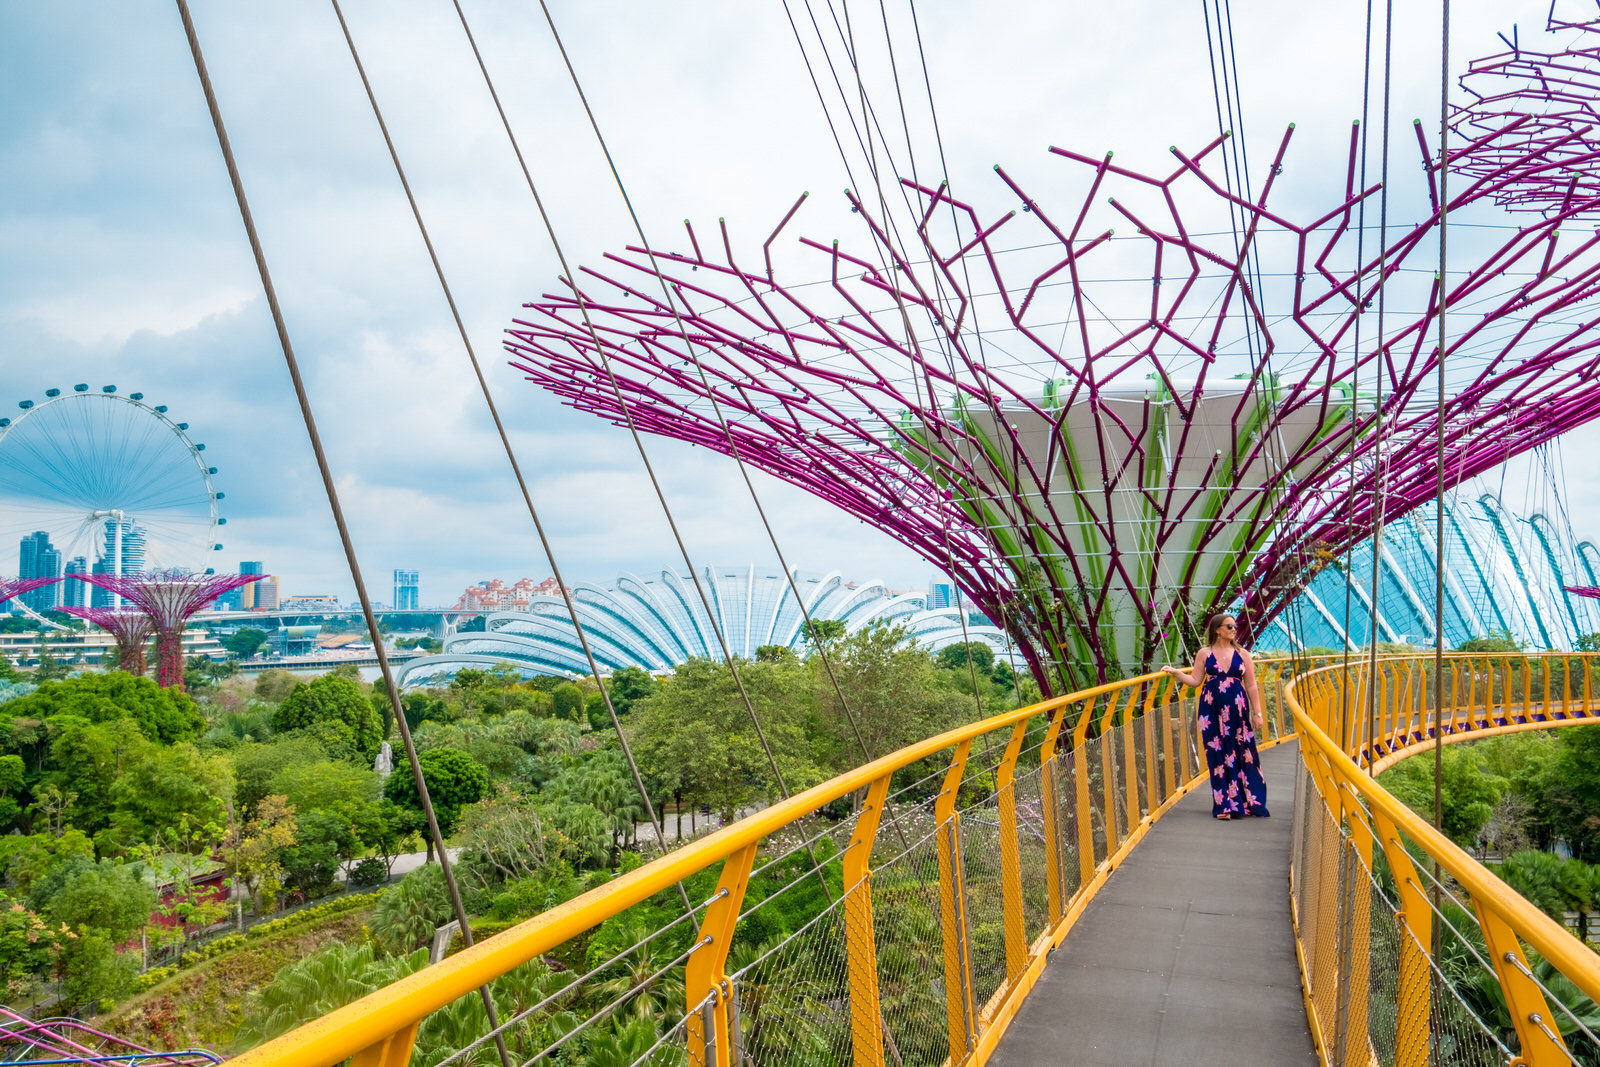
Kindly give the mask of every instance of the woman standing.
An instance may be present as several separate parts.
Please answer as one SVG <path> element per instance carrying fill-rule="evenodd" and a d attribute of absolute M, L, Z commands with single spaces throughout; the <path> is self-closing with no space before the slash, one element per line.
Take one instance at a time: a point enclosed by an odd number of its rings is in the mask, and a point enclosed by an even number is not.
<path fill-rule="evenodd" d="M 1251 655 L 1236 644 L 1237 624 L 1235 617 L 1226 613 L 1213 616 L 1206 627 L 1206 646 L 1197 651 L 1191 674 L 1171 665 L 1161 668 L 1187 686 L 1204 686 L 1199 703 L 1198 722 L 1210 775 L 1214 817 L 1222 821 L 1241 816 L 1268 817 L 1265 785 L 1261 775 L 1256 739 L 1263 731 L 1262 701 Z"/>

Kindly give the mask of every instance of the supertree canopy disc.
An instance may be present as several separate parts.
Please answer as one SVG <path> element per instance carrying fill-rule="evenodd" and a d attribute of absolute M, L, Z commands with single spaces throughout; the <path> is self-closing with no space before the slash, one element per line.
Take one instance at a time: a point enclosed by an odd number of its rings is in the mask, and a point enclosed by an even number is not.
<path fill-rule="evenodd" d="M 533 304 L 506 344 L 516 368 L 581 411 L 740 457 L 887 532 L 944 570 L 1017 642 L 1047 692 L 1184 657 L 1205 617 L 1242 599 L 1244 629 L 1262 627 L 1322 568 L 1369 534 L 1383 513 L 1402 514 L 1435 494 L 1439 167 L 1417 135 L 1421 166 L 1395 164 L 1390 200 L 1421 206 L 1381 244 L 1372 228 L 1379 186 L 1358 187 L 1359 131 L 1352 131 L 1341 196 L 1306 219 L 1274 207 L 1294 128 L 1277 145 L 1267 180 L 1250 201 L 1224 188 L 1215 141 L 1192 153 L 1172 149 L 1173 169 L 1153 176 L 1059 147 L 1053 193 L 1036 197 L 998 166 L 997 187 L 1016 207 L 987 213 L 941 187 L 901 181 L 907 213 L 846 193 L 867 232 L 857 248 L 803 237 L 823 280 L 788 283 L 723 225 L 711 241 L 689 229 L 690 251 L 652 254 L 633 246 Z M 1600 414 L 1592 293 L 1600 282 L 1600 237 L 1564 223 L 1600 207 L 1600 193 L 1578 191 L 1571 199 L 1460 252 L 1448 277 L 1444 481 L 1452 486 Z M 1494 198 L 1555 169 L 1559 141 L 1525 142 L 1515 116 L 1451 147 L 1448 216 L 1503 221 Z M 1359 258 L 1357 233 L 1364 205 L 1368 227 Z"/>
<path fill-rule="evenodd" d="M 264 575 L 223 574 L 165 571 L 139 575 L 88 574 L 79 576 L 83 580 L 118 594 L 149 619 L 156 637 L 158 684 L 164 688 L 184 688 L 184 661 L 182 653 L 182 635 L 190 617 L 227 591 L 261 579 Z"/>
<path fill-rule="evenodd" d="M 138 676 L 143 676 L 147 667 L 144 646 L 155 633 L 155 626 L 150 616 L 139 610 L 70 606 L 65 606 L 62 611 L 91 622 L 112 635 L 117 644 L 120 670 Z"/>
<path fill-rule="evenodd" d="M 61 579 L 53 577 L 33 577 L 14 579 L 0 578 L 0 605 L 20 595 L 56 582 Z"/>

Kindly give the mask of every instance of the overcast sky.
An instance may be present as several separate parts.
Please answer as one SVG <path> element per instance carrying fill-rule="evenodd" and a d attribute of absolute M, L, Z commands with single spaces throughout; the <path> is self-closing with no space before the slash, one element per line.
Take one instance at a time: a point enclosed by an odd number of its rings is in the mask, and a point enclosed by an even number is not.
<path fill-rule="evenodd" d="M 0 407 L 80 382 L 141 391 L 191 425 L 226 490 L 223 566 L 260 558 L 288 593 L 353 595 L 174 5 L 157 1 L 2 3 L 0 29 Z M 195 0 L 194 16 L 370 586 L 387 601 L 391 567 L 419 568 L 423 603 L 450 602 L 469 581 L 548 575 L 328 2 L 293 0 L 251 5 Z M 550 290 L 559 269 L 448 0 L 349 0 L 345 10 L 569 581 L 674 565 L 677 557 L 627 434 L 564 408 L 506 367 L 498 340 L 525 301 Z M 795 232 L 846 237 L 853 221 L 841 207 L 846 175 L 780 0 L 553 1 L 552 10 L 653 244 L 682 247 L 684 217 L 712 229 L 720 216 L 752 251 L 802 190 L 814 194 Z M 1202 146 L 1217 131 L 1201 4 L 922 0 L 916 8 L 953 189 L 999 203 L 994 163 L 1048 185 L 1053 144 L 1166 168 L 1168 145 Z M 570 260 L 591 264 L 633 236 L 536 3 L 526 0 L 463 0 Z M 1289 122 L 1298 123 L 1287 171 L 1342 168 L 1350 121 L 1359 115 L 1364 5 L 1351 0 L 1309 4 L 1241 0 L 1232 15 L 1249 146 L 1259 168 Z M 773 556 L 731 462 L 654 438 L 647 443 L 696 562 L 770 562 Z M 792 563 L 904 587 L 925 587 L 933 566 L 819 501 L 764 477 L 758 485 Z M 1437 124 L 1439 0 L 1396 4 L 1394 115 L 1403 130 L 1413 116 Z M 1494 35 L 1518 23 L 1525 44 L 1543 24 L 1545 1 L 1458 3 L 1453 12 L 1455 66 L 1502 47 Z M 904 0 L 851 8 L 873 85 L 887 86 L 882 19 L 889 18 L 903 75 L 920 78 Z M 1571 462 L 1560 483 L 1579 535 L 1600 535 L 1592 463 Z M 1505 499 L 1514 509 L 1549 505 L 1552 481 L 1537 463 L 1506 475 Z M 907 91 L 913 124 L 927 126 L 927 95 Z M 1563 447 L 1579 458 L 1600 442 L 1594 434 Z M 14 545 L 0 546 L 0 571 L 15 568 Z"/>

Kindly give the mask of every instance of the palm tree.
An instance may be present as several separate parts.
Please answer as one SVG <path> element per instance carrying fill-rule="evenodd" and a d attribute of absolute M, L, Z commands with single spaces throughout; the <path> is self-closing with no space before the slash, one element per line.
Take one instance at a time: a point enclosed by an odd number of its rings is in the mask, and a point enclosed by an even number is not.
<path fill-rule="evenodd" d="M 372 943 L 352 944 L 334 943 L 280 969 L 269 984 L 251 998 L 235 1042 L 237 1051 L 244 1051 L 342 1007 L 427 965 L 427 952 L 420 950 L 405 956 L 378 956 Z"/>

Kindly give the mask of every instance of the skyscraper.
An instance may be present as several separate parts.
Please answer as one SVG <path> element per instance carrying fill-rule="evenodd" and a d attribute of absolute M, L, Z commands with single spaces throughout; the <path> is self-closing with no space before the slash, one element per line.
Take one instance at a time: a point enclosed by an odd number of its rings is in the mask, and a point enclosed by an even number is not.
<path fill-rule="evenodd" d="M 63 572 L 67 579 L 59 587 L 61 591 L 60 604 L 64 607 L 85 607 L 87 583 L 71 579 L 73 575 L 89 573 L 89 565 L 85 556 L 77 556 L 64 565 Z"/>
<path fill-rule="evenodd" d="M 256 588 L 260 583 L 245 584 L 234 591 L 237 598 L 229 601 L 230 605 L 239 610 L 251 610 L 257 605 Z M 265 573 L 263 561 L 240 561 L 239 566 L 239 573 L 246 575 L 260 575 Z"/>
<path fill-rule="evenodd" d="M 146 529 L 130 519 L 107 519 L 104 525 L 104 543 L 102 553 L 92 566 L 92 574 L 118 574 L 117 557 L 119 549 L 118 526 L 120 530 L 121 575 L 143 574 L 146 548 Z M 114 597 L 109 591 L 96 587 L 91 598 L 91 606 L 104 607 L 114 606 Z"/>
<path fill-rule="evenodd" d="M 37 531 L 22 538 L 20 550 L 19 578 L 47 577 L 52 578 L 61 577 L 61 553 L 50 542 L 47 532 Z M 19 598 L 26 606 L 36 611 L 46 611 L 59 606 L 60 586 L 50 585 L 22 594 Z"/>
<path fill-rule="evenodd" d="M 394 608 L 400 610 L 416 610 L 419 606 L 418 600 L 419 592 L 419 572 L 414 569 L 394 569 L 393 574 L 394 591 L 392 604 Z"/>

